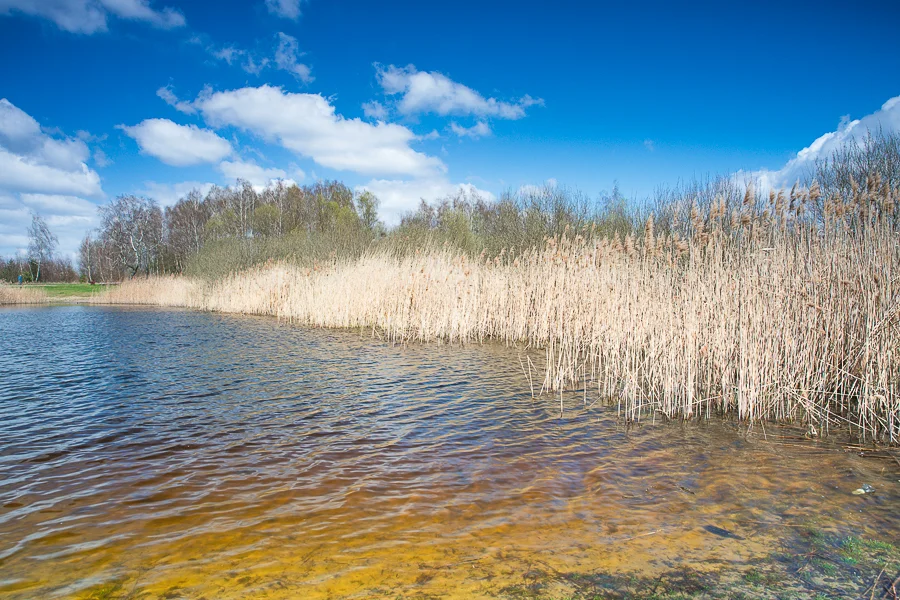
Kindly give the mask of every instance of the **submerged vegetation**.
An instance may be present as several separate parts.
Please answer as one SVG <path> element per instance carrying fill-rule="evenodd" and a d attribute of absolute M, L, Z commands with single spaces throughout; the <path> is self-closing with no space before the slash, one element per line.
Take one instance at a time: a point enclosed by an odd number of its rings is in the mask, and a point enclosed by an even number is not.
<path fill-rule="evenodd" d="M 615 599 L 642 598 L 664 600 L 681 600 L 721 598 L 742 599 L 769 597 L 790 599 L 871 598 L 894 600 L 900 596 L 900 550 L 892 543 L 855 537 L 838 538 L 822 534 L 817 528 L 804 526 L 798 529 L 780 548 L 764 559 L 752 560 L 750 568 L 738 569 L 711 564 L 673 569 L 654 575 L 602 572 L 563 572 L 541 565 L 523 574 L 522 583 L 505 587 L 499 597 L 520 600 L 547 600 L 551 598 L 594 599 Z"/>

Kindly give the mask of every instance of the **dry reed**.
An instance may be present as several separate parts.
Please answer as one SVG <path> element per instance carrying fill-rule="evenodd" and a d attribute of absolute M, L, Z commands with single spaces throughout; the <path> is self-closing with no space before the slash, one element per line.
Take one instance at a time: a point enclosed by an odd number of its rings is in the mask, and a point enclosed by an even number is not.
<path fill-rule="evenodd" d="M 705 210 L 693 205 L 686 236 L 655 232 L 652 216 L 637 234 L 599 240 L 564 234 L 516 256 L 470 258 L 440 248 L 401 256 L 384 251 L 308 269 L 274 263 L 209 283 L 181 278 L 135 280 L 93 301 L 109 303 L 147 303 L 228 312 L 272 315 L 306 325 L 374 329 L 392 341 L 443 340 L 462 343 L 492 339 L 544 349 L 543 391 L 591 384 L 602 397 L 617 401 L 626 418 L 637 420 L 650 411 L 683 418 L 727 412 L 748 420 L 802 421 L 821 431 L 836 423 L 856 425 L 864 437 L 900 442 L 900 264 L 894 202 L 899 192 L 874 178 L 846 197 L 822 198 L 818 186 L 757 200 L 752 189 L 732 215 L 726 215 L 724 199 Z M 815 219 L 810 216 L 814 206 L 824 207 Z"/>
<path fill-rule="evenodd" d="M 0 284 L 0 305 L 25 304 L 43 303 L 48 301 L 47 294 L 42 290 L 26 287 Z"/>

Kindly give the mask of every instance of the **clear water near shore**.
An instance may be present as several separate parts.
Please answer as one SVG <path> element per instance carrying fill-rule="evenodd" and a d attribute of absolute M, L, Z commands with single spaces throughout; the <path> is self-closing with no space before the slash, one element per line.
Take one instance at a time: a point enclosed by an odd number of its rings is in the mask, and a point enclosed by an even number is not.
<path fill-rule="evenodd" d="M 0 598 L 150 598 L 589 597 L 591 593 L 638 594 L 654 580 L 687 594 L 714 595 L 730 590 L 764 597 L 777 587 L 803 598 L 831 591 L 861 593 L 876 575 L 848 559 L 847 540 L 900 540 L 900 466 L 858 456 L 827 442 L 804 442 L 772 426 L 749 435 L 738 425 L 718 420 L 625 427 L 609 407 L 584 408 L 581 395 L 569 396 L 561 419 L 558 398 L 531 398 L 514 349 L 492 344 L 392 346 L 354 332 L 301 329 L 270 319 L 171 310 L 61 306 L 0 309 Z M 805 549 L 815 542 L 824 556 L 834 549 L 836 569 L 803 565 Z M 874 561 L 892 565 L 896 550 L 885 544 Z M 857 497 L 850 493 L 865 483 L 876 492 Z"/>

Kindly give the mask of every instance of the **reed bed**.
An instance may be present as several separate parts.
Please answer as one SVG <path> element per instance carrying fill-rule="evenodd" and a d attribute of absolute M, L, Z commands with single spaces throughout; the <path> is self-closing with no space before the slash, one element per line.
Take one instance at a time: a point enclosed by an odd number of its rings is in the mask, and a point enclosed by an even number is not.
<path fill-rule="evenodd" d="M 676 223 L 666 232 L 656 231 L 652 215 L 632 234 L 607 238 L 570 231 L 523 252 L 473 258 L 442 247 L 401 254 L 384 250 L 308 268 L 276 262 L 212 282 L 180 278 L 133 280 L 92 301 L 104 303 L 134 303 L 192 307 L 214 311 L 270 315 L 311 326 L 370 329 L 395 342 L 440 340 L 463 343 L 492 339 L 544 351 L 539 372 L 528 362 L 524 369 L 536 393 L 585 387 L 617 403 L 624 417 L 635 421 L 655 412 L 681 419 L 728 412 L 742 419 L 804 422 L 813 434 L 836 424 L 853 425 L 865 438 L 900 443 L 900 262 L 895 201 L 900 191 L 873 178 L 846 195 L 823 198 L 817 185 L 760 199 L 748 188 L 744 202 L 728 213 L 724 197 L 703 210 L 694 203 L 687 223 Z"/>
<path fill-rule="evenodd" d="M 192 307 L 201 308 L 203 301 L 203 292 L 206 287 L 198 280 L 179 276 L 169 275 L 146 278 L 137 278 L 128 280 L 107 291 L 91 296 L 89 300 L 89 304 L 114 304 L 147 305 L 169 307 Z"/>
<path fill-rule="evenodd" d="M 0 305 L 27 304 L 43 303 L 48 301 L 47 294 L 42 290 L 26 287 L 0 284 Z"/>

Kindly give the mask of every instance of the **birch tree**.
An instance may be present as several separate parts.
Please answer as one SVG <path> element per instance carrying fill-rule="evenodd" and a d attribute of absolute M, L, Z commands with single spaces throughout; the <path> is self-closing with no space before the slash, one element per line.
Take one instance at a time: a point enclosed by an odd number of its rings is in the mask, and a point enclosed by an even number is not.
<path fill-rule="evenodd" d="M 155 201 L 139 196 L 119 196 L 109 204 L 100 208 L 101 220 L 101 236 L 109 244 L 119 263 L 129 274 L 132 279 L 140 271 L 148 274 L 157 257 L 162 239 L 162 213 Z"/>
<path fill-rule="evenodd" d="M 29 244 L 28 251 L 32 280 L 36 282 L 40 280 L 41 267 L 44 262 L 51 260 L 58 244 L 58 239 L 50 230 L 47 224 L 43 218 L 36 214 L 32 214 L 32 223 L 28 230 L 29 240 Z"/>

